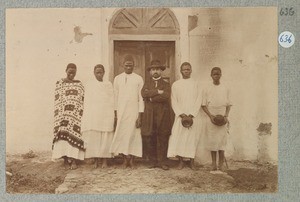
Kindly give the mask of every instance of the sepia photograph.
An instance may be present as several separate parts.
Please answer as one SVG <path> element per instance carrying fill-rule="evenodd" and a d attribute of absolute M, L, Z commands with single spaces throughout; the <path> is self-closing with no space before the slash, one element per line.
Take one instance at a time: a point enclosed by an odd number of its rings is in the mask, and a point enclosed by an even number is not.
<path fill-rule="evenodd" d="M 278 8 L 266 7 L 174 7 L 78 8 L 7 8 L 5 14 L 6 66 L 6 193 L 13 194 L 187 194 L 234 193 L 278 193 Z"/>

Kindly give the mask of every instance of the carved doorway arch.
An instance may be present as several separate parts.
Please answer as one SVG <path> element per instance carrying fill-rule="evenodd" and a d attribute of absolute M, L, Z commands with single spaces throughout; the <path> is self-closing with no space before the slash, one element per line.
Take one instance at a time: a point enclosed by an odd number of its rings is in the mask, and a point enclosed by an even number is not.
<path fill-rule="evenodd" d="M 166 8 L 125 8 L 121 9 L 115 14 L 110 22 L 109 33 L 112 34 L 136 34 L 140 35 L 147 34 L 167 34 L 178 35 L 180 31 L 178 22 L 175 16 L 171 10 Z"/>

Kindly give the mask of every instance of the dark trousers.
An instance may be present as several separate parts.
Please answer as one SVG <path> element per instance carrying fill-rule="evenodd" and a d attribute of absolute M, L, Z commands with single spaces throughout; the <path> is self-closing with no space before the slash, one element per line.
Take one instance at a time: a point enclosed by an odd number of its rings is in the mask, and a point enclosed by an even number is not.
<path fill-rule="evenodd" d="M 167 158 L 168 144 L 169 136 L 165 134 L 160 134 L 156 132 L 149 136 L 146 136 L 144 137 L 146 149 L 148 155 L 151 162 L 159 165 L 164 164 Z"/>

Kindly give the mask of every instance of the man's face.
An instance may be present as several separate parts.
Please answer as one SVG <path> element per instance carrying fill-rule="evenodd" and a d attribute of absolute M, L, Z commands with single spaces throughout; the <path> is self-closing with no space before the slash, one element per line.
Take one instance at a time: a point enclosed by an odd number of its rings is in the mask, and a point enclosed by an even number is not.
<path fill-rule="evenodd" d="M 69 80 L 73 80 L 76 74 L 76 68 L 72 67 L 71 67 L 66 70 L 67 76 L 67 77 Z"/>
<path fill-rule="evenodd" d="M 96 78 L 98 81 L 102 81 L 103 79 L 104 73 L 105 73 L 103 69 L 101 68 L 97 68 L 94 70 L 94 74 Z"/>
<path fill-rule="evenodd" d="M 192 71 L 191 67 L 188 65 L 184 65 L 183 67 L 182 65 L 181 72 L 181 73 L 184 79 L 190 78 Z"/>
<path fill-rule="evenodd" d="M 161 76 L 162 72 L 161 68 L 151 68 L 150 73 L 153 78 L 159 78 Z"/>
<path fill-rule="evenodd" d="M 219 82 L 220 79 L 222 75 L 220 71 L 221 70 L 213 70 L 211 74 L 211 76 L 214 82 Z"/>
<path fill-rule="evenodd" d="M 124 64 L 124 70 L 126 74 L 131 74 L 133 72 L 134 64 L 132 61 L 125 61 Z"/>

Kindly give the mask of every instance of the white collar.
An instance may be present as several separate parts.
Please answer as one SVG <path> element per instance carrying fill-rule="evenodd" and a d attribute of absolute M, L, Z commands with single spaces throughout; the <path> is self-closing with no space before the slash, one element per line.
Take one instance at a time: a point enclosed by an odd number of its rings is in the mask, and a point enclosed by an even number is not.
<path fill-rule="evenodd" d="M 127 78 L 128 77 L 133 75 L 133 71 L 131 74 L 128 74 L 124 72 L 124 74 Z"/>
<path fill-rule="evenodd" d="M 152 77 L 153 80 L 156 81 L 160 79 L 161 79 L 161 75 L 159 78 L 156 78 Z"/>

